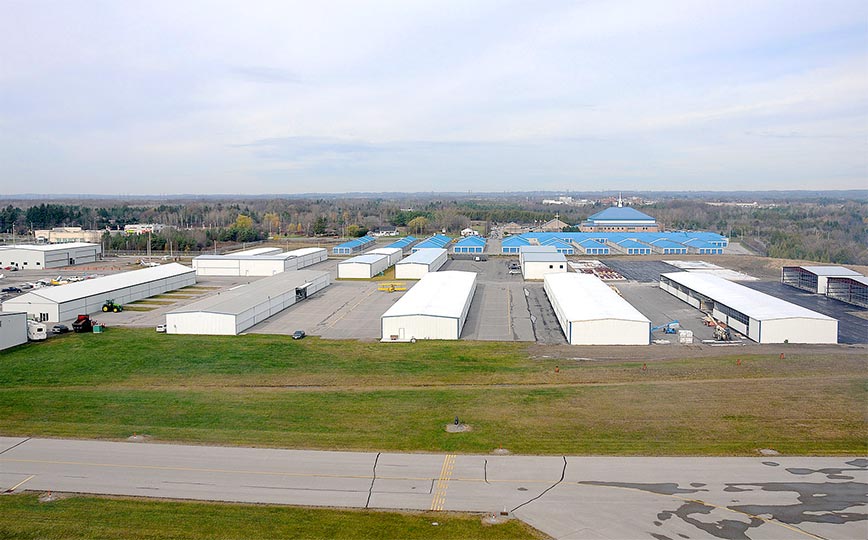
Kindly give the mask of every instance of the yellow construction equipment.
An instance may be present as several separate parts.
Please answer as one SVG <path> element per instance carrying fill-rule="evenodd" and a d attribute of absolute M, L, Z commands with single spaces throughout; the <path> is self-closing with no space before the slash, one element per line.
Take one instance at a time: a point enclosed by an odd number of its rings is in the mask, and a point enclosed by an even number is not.
<path fill-rule="evenodd" d="M 406 283 L 381 283 L 378 287 L 378 291 L 386 292 L 407 291 Z"/>

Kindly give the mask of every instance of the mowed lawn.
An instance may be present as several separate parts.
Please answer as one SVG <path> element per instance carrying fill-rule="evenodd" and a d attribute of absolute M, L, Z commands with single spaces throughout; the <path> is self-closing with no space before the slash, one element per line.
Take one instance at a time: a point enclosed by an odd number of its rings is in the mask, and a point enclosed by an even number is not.
<path fill-rule="evenodd" d="M 868 449 L 868 375 L 863 355 L 848 353 L 817 355 L 791 354 L 783 361 L 776 354 L 740 356 L 727 349 L 718 357 L 649 361 L 643 371 L 641 360 L 582 362 L 561 358 L 532 358 L 524 344 L 468 342 L 418 342 L 414 344 L 383 344 L 253 335 L 233 337 L 167 336 L 147 330 L 112 329 L 104 334 L 70 335 L 0 353 L 0 434 L 15 435 L 123 439 L 137 432 L 161 441 L 356 450 L 486 452 L 501 446 L 517 453 L 639 455 L 756 455 L 759 448 L 772 448 L 786 454 L 865 454 Z M 443 429 L 457 415 L 474 429 L 451 435 Z"/>
<path fill-rule="evenodd" d="M 191 539 L 263 539 L 286 538 L 325 539 L 378 539 L 382 538 L 495 540 L 500 539 L 540 539 L 546 536 L 516 520 L 496 525 L 484 525 L 479 516 L 443 513 L 431 514 L 298 508 L 256 505 L 161 501 L 122 498 L 80 497 L 65 498 L 47 503 L 39 502 L 35 493 L 0 497 L 0 538 L 37 539 Z"/>

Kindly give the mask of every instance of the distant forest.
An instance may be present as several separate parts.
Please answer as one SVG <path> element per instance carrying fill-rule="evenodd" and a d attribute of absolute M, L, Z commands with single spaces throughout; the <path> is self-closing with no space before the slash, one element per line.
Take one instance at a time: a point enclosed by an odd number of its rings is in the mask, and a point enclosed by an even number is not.
<path fill-rule="evenodd" d="M 0 209 L 0 231 L 26 235 L 34 230 L 63 226 L 79 226 L 89 229 L 122 229 L 124 225 L 138 223 L 158 223 L 167 226 L 162 232 L 151 236 L 152 249 L 198 250 L 209 247 L 214 241 L 251 241 L 280 236 L 360 236 L 385 225 L 400 226 L 417 235 L 444 230 L 453 234 L 472 224 L 485 230 L 492 224 L 513 222 L 531 224 L 549 221 L 557 212 L 561 220 L 574 225 L 606 206 L 545 206 L 540 198 L 512 194 L 508 196 L 487 198 L 449 198 L 435 195 L 415 196 L 404 199 L 364 198 L 253 198 L 249 200 L 174 201 L 153 205 L 144 202 L 128 203 L 100 200 L 34 204 L 30 201 L 16 201 Z M 868 203 L 863 200 L 842 200 L 798 198 L 790 202 L 780 201 L 757 206 L 711 205 L 703 200 L 683 198 L 666 199 L 636 208 L 653 216 L 668 230 L 706 230 L 721 233 L 764 255 L 833 263 L 868 264 Z M 146 246 L 147 239 L 107 234 L 105 241 L 108 249 L 141 249 Z"/>

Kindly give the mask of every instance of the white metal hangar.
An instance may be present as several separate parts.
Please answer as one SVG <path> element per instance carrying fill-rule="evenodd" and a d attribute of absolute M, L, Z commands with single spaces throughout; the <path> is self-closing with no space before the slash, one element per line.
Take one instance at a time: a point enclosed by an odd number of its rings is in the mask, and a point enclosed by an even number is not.
<path fill-rule="evenodd" d="M 236 335 L 323 289 L 330 284 L 329 272 L 309 270 L 301 270 L 296 272 L 286 272 L 254 281 L 181 307 L 166 314 L 166 332 L 172 334 L 219 335 Z"/>
<path fill-rule="evenodd" d="M 2 305 L 3 311 L 23 311 L 33 318 L 40 321 L 61 322 L 75 319 L 78 314 L 89 314 L 100 312 L 103 304 L 106 300 L 111 299 L 120 304 L 124 304 L 195 284 L 196 280 L 195 271 L 176 262 L 163 265 L 110 275 L 60 286 L 40 288 L 6 301 Z"/>
<path fill-rule="evenodd" d="M 389 266 L 393 266 L 403 258 L 403 249 L 396 247 L 383 247 L 370 250 L 365 254 L 372 255 L 386 255 L 389 260 Z"/>
<path fill-rule="evenodd" d="M 280 248 L 272 247 L 261 247 L 259 248 L 254 248 L 236 252 L 229 253 L 228 256 L 254 256 L 273 255 L 281 253 L 282 250 Z"/>
<path fill-rule="evenodd" d="M 568 342 L 573 345 L 648 345 L 650 341 L 650 321 L 595 275 L 575 273 L 561 274 L 548 274 L 544 276 L 544 289 Z"/>
<path fill-rule="evenodd" d="M 278 249 L 266 248 L 259 248 L 259 252 L 252 250 L 224 255 L 203 255 L 193 258 L 192 263 L 197 275 L 202 276 L 258 277 L 271 276 L 278 273 L 300 269 L 327 259 L 327 251 L 323 248 L 304 248 L 286 252 L 282 252 Z"/>
<path fill-rule="evenodd" d="M 781 282 L 784 284 L 818 294 L 826 294 L 827 290 L 827 285 L 829 277 L 857 277 L 862 275 L 858 272 L 839 266 L 786 266 L 782 267 Z"/>
<path fill-rule="evenodd" d="M 27 327 L 27 314 L 23 312 L 0 312 L 0 351 L 28 342 Z"/>
<path fill-rule="evenodd" d="M 395 267 L 395 275 L 396 279 L 420 279 L 430 272 L 435 272 L 445 264 L 448 258 L 448 253 L 446 249 L 442 248 L 423 248 L 416 251 L 411 255 L 398 262 Z"/>
<path fill-rule="evenodd" d="M 0 267 L 12 266 L 22 270 L 47 269 L 94 262 L 98 259 L 101 253 L 101 246 L 97 244 L 77 242 L 72 243 L 37 245 L 20 245 L 0 247 Z"/>
<path fill-rule="evenodd" d="M 348 259 L 339 263 L 337 269 L 337 277 L 343 279 L 370 279 L 389 268 L 389 256 L 380 254 L 363 254 Z"/>
<path fill-rule="evenodd" d="M 291 255 L 295 257 L 297 262 L 297 268 L 301 269 L 327 260 L 328 256 L 328 252 L 325 248 L 311 247 L 306 248 L 301 248 L 285 252 L 287 255 Z"/>
<path fill-rule="evenodd" d="M 523 278 L 526 280 L 542 280 L 546 274 L 555 273 L 566 273 L 568 270 L 566 256 L 562 253 L 558 252 L 556 246 L 529 246 L 525 247 L 521 247 L 519 257 Z"/>
<path fill-rule="evenodd" d="M 808 344 L 837 343 L 838 320 L 708 273 L 687 272 L 661 273 L 660 287 L 664 290 L 704 312 L 708 312 L 716 319 L 758 343 L 795 343 Z"/>
<path fill-rule="evenodd" d="M 381 317 L 382 341 L 413 341 L 419 339 L 457 340 L 460 336 L 476 289 L 477 274 L 473 272 L 449 271 L 427 273 Z"/>

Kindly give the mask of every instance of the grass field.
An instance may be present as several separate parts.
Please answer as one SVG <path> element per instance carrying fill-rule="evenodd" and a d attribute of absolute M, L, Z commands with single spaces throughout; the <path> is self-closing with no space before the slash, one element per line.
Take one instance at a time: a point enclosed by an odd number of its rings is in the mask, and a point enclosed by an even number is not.
<path fill-rule="evenodd" d="M 285 336 L 251 335 L 232 337 L 154 335 L 152 330 L 112 329 L 103 335 L 71 334 L 0 353 L 0 434 L 121 439 L 140 432 L 162 441 L 331 449 L 487 452 L 502 445 L 514 452 L 542 454 L 672 455 L 756 455 L 759 448 L 772 448 L 787 454 L 865 454 L 868 449 L 868 421 L 864 410 L 868 397 L 868 362 L 861 353 L 843 348 L 826 354 L 750 355 L 724 350 L 720 356 L 649 361 L 644 371 L 641 360 L 578 361 L 561 358 L 531 358 L 528 344 L 471 342 L 422 342 L 390 345 L 350 341 L 292 340 Z M 456 414 L 473 427 L 473 431 L 450 435 L 442 429 Z"/>
<path fill-rule="evenodd" d="M 443 513 L 429 514 L 278 507 L 274 506 L 161 501 L 121 498 L 73 497 L 42 504 L 33 493 L 0 497 L 0 538 L 37 539 L 121 538 L 128 539 L 268 539 L 279 538 L 368 539 L 391 538 L 414 539 L 537 539 L 546 537 L 517 520 L 495 525 L 483 525 L 479 516 Z"/>

